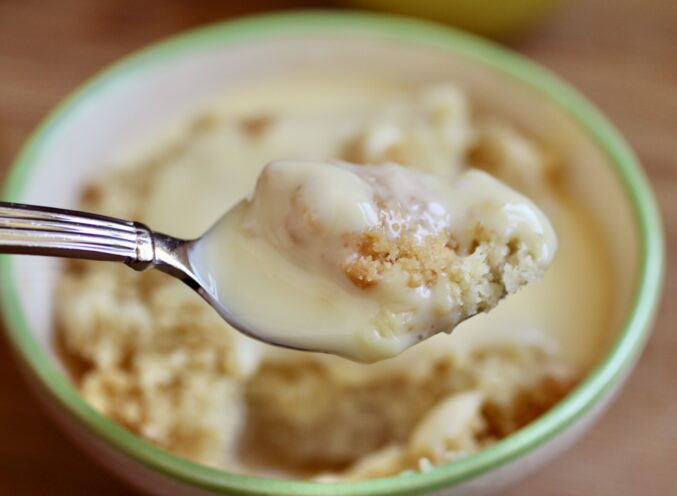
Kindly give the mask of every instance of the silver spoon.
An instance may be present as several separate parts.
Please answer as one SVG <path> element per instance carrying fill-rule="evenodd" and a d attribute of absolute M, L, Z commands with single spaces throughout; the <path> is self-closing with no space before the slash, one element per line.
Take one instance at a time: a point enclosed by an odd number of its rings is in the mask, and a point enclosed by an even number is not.
<path fill-rule="evenodd" d="M 270 344 L 293 349 L 304 349 L 281 342 L 275 342 L 252 329 L 236 318 L 228 308 L 206 284 L 191 262 L 189 253 L 201 239 L 185 240 L 155 232 L 142 223 L 77 211 L 14 203 L 0 202 L 0 253 L 49 256 L 103 261 L 122 262 L 139 272 L 153 267 L 182 281 L 195 291 L 215 309 L 226 322 L 239 331 L 251 337 Z"/>

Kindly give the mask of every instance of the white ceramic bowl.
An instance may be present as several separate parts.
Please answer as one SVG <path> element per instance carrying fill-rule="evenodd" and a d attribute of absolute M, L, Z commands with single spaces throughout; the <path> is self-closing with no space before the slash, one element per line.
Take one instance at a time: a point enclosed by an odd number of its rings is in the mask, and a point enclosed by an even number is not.
<path fill-rule="evenodd" d="M 659 296 L 663 266 L 662 230 L 653 197 L 642 172 L 625 143 L 593 107 L 569 87 L 530 62 L 486 42 L 455 31 L 419 21 L 365 14 L 308 13 L 267 16 L 216 25 L 173 38 L 125 59 L 92 80 L 61 104 L 34 134 L 18 158 L 6 186 L 6 200 L 75 208 L 79 190 L 116 151 L 137 144 L 229 88 L 295 71 L 358 72 L 409 83 L 443 80 L 457 81 L 474 100 L 511 119 L 559 153 L 568 163 L 566 179 L 578 200 L 601 222 L 614 269 L 616 312 L 609 325 L 615 338 L 605 357 L 576 390 L 544 416 L 512 436 L 478 454 L 429 472 L 367 482 L 328 484 L 272 480 L 226 473 L 186 461 L 148 444 L 87 407 L 67 379 L 52 347 L 53 291 L 59 265 L 56 260 L 27 257 L 5 257 L 1 260 L 2 304 L 11 341 L 27 375 L 45 406 L 83 448 L 116 474 L 152 494 L 393 495 L 443 490 L 452 495 L 492 494 L 536 468 L 569 445 L 587 429 L 617 391 L 642 348 Z"/>

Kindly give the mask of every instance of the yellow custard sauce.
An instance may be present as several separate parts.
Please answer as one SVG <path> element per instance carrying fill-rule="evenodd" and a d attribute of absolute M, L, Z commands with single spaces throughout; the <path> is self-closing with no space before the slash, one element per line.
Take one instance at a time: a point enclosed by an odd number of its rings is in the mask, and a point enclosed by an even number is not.
<path fill-rule="evenodd" d="M 266 341 L 300 349 L 328 352 L 366 362 L 395 356 L 407 348 L 439 332 L 451 332 L 457 324 L 479 313 L 489 311 L 507 294 L 540 277 L 553 259 L 558 241 L 546 217 L 535 205 L 483 171 L 466 170 L 453 179 L 425 174 L 390 163 L 379 165 L 355 165 L 344 162 L 280 161 L 270 163 L 262 172 L 253 196 L 224 217 L 197 244 L 190 254 L 193 269 L 220 301 L 229 306 L 233 316 Z"/>

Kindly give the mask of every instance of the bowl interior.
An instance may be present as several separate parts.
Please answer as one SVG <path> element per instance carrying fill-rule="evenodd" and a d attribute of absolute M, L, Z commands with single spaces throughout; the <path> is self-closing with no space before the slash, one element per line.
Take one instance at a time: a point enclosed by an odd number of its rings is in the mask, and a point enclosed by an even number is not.
<path fill-rule="evenodd" d="M 201 108 L 231 88 L 300 73 L 354 75 L 398 81 L 410 85 L 440 81 L 454 81 L 465 90 L 474 103 L 506 117 L 556 152 L 568 164 L 564 178 L 572 193 L 600 225 L 614 275 L 614 310 L 610 325 L 612 337 L 617 337 L 628 317 L 635 293 L 642 253 L 637 216 L 625 184 L 608 149 L 603 149 L 579 115 L 561 104 L 569 97 L 565 95 L 557 102 L 542 89 L 553 81 L 529 65 L 523 78 L 508 74 L 481 61 L 498 56 L 479 42 L 465 43 L 463 37 L 440 44 L 417 43 L 416 38 L 345 27 L 332 35 L 332 29 L 276 30 L 250 29 L 235 36 L 216 36 L 210 31 L 193 35 L 190 42 L 179 39 L 120 63 L 71 98 L 47 124 L 25 150 L 8 190 L 12 201 L 76 208 L 78 193 L 85 183 L 130 150 L 137 149 L 173 122 Z M 11 257 L 6 282 L 16 293 L 16 304 L 44 355 L 60 367 L 53 346 L 53 293 L 59 270 L 58 260 L 30 257 Z M 523 63 L 511 58 L 499 64 L 505 66 Z M 553 91 L 569 91 L 558 86 Z"/>

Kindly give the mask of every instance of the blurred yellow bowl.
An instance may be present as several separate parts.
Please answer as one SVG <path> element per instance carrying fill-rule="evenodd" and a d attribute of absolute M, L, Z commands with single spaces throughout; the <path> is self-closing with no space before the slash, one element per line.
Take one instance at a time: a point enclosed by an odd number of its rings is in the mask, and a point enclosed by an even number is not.
<path fill-rule="evenodd" d="M 534 25 L 557 6 L 564 3 L 564 0 L 347 0 L 354 6 L 422 17 L 446 23 L 487 36 L 501 38 L 519 34 Z"/>

